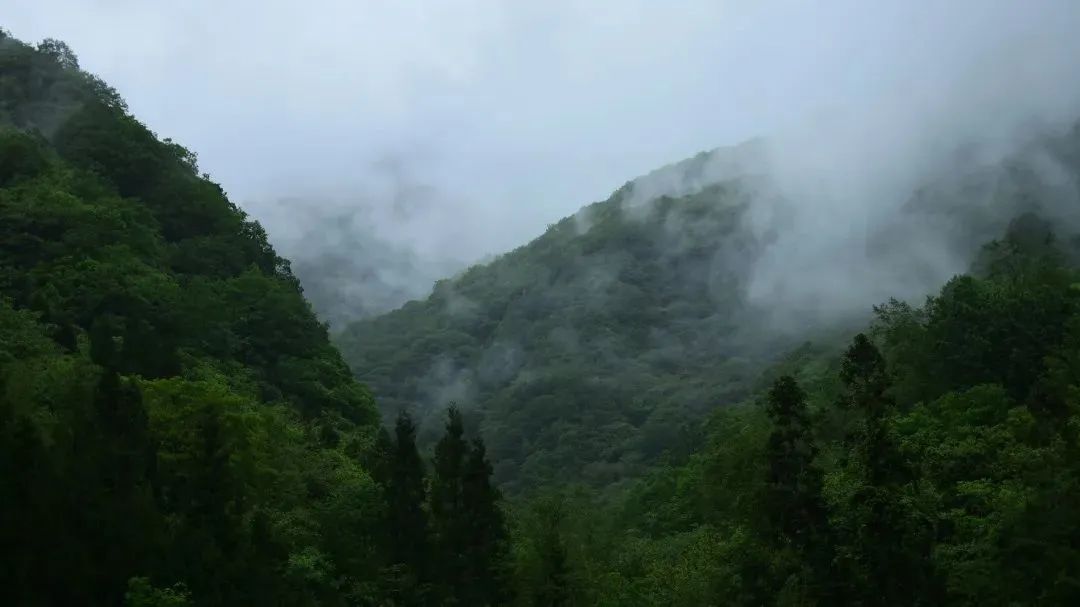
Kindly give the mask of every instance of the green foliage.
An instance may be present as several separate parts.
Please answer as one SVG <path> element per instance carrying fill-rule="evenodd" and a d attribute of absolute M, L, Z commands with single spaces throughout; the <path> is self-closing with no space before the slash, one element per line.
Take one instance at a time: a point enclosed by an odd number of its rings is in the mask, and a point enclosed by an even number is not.
<path fill-rule="evenodd" d="M 129 580 L 127 593 L 125 595 L 125 607 L 187 607 L 191 606 L 190 595 L 181 583 L 168 588 L 157 588 L 151 585 L 149 579 L 142 577 L 136 577 Z"/>
<path fill-rule="evenodd" d="M 462 504 L 468 516 L 466 523 L 466 571 L 461 602 L 470 605 L 503 605 L 509 601 L 508 536 L 500 504 L 501 494 L 492 484 L 492 467 L 487 457 L 483 440 L 473 439 L 462 473 Z"/>
<path fill-rule="evenodd" d="M 805 395 L 791 376 L 783 376 L 775 382 L 768 395 L 767 412 L 773 424 L 765 455 L 769 468 L 766 478 L 766 506 L 769 518 L 769 528 L 779 533 L 784 540 L 798 546 L 803 546 L 814 541 L 813 534 L 821 531 L 824 515 L 821 500 L 821 472 L 813 465 L 817 452 L 806 409 Z"/>
<path fill-rule="evenodd" d="M 116 93 L 79 69 L 76 57 L 63 43 L 47 40 L 35 49 L 3 35 L 0 39 L 0 451 L 0 516 L 19 525 L 3 525 L 0 603 L 11 604 L 158 605 L 341 605 L 376 599 L 384 560 L 384 493 L 364 467 L 374 442 L 376 411 L 367 390 L 355 382 L 302 297 L 286 263 L 273 253 L 261 228 L 230 203 L 217 185 L 198 175 L 194 154 L 154 135 L 130 115 Z"/>
<path fill-rule="evenodd" d="M 817 450 L 807 410 L 805 394 L 791 376 L 780 376 L 769 391 L 766 411 L 773 425 L 766 448 L 765 458 L 768 465 L 763 502 L 765 517 L 764 535 L 766 541 L 789 555 L 795 570 L 786 573 L 783 578 L 799 580 L 800 593 L 821 600 L 829 596 L 828 588 L 833 584 L 829 550 L 831 542 L 826 523 L 826 511 L 822 496 L 822 474 L 815 462 Z"/>
<path fill-rule="evenodd" d="M 467 400 L 495 464 L 495 479 L 508 495 L 571 478 L 600 487 L 640 473 L 664 458 L 685 458 L 700 439 L 700 425 L 708 410 L 749 395 L 761 366 L 782 352 L 786 339 L 760 339 L 765 322 L 744 304 L 744 285 L 759 244 L 743 222 L 754 185 L 737 179 L 680 199 L 665 198 L 635 206 L 628 187 L 558 223 L 530 244 L 436 285 L 428 299 L 409 303 L 397 311 L 350 325 L 336 340 L 359 378 L 376 391 L 384 415 L 408 406 L 417 411 L 422 446 L 435 443 L 438 413 L 449 400 Z"/>
<path fill-rule="evenodd" d="M 0 32 L 0 520 L 18 522 L 0 526 L 0 603 L 16 605 L 524 605 L 1059 605 L 1080 603 L 1080 277 L 1075 239 L 1056 240 L 1038 216 L 1022 215 L 977 257 L 971 275 L 957 276 L 921 306 L 894 301 L 877 308 L 877 322 L 841 353 L 826 340 L 790 349 L 811 335 L 776 337 L 743 298 L 750 260 L 760 245 L 742 228 L 750 180 L 723 182 L 686 197 L 634 205 L 629 186 L 515 252 L 437 285 L 430 299 L 351 327 L 340 339 L 357 373 L 381 390 L 384 409 L 416 405 L 424 419 L 398 418 L 393 437 L 379 428 L 372 396 L 354 380 L 263 232 L 198 171 L 196 155 L 153 134 L 129 114 L 117 93 L 80 69 L 73 51 L 55 40 L 31 48 Z M 442 437 L 429 421 L 453 395 L 475 397 L 467 413 L 450 408 Z M 418 446 L 437 442 L 429 478 Z M 1023 193 L 1043 191 L 1030 178 Z M 504 504 L 498 483 L 515 496 Z"/>
<path fill-rule="evenodd" d="M 562 506 L 558 501 L 540 502 L 537 514 L 539 528 L 536 532 L 537 539 L 533 547 L 535 560 L 530 577 L 532 604 L 541 607 L 563 607 L 571 603 L 571 583 L 567 552 L 560 529 L 563 517 Z"/>
<path fill-rule="evenodd" d="M 471 444 L 465 440 L 462 416 L 455 406 L 448 408 L 445 434 L 436 446 L 430 502 L 436 541 L 437 569 L 441 592 L 449 604 L 488 606 L 505 604 L 508 599 L 509 582 L 507 533 L 498 502 L 500 493 L 491 484 L 492 470 L 482 441 L 478 439 Z"/>
<path fill-rule="evenodd" d="M 954 279 L 920 308 L 894 302 L 882 307 L 871 335 L 857 335 L 846 352 L 803 346 L 763 375 L 774 382 L 761 407 L 753 400 L 710 415 L 704 446 L 682 463 L 659 467 L 639 480 L 602 493 L 569 491 L 563 495 L 556 534 L 544 520 L 545 495 L 518 503 L 514 534 L 522 605 L 541 604 L 545 567 L 554 536 L 565 549 L 566 572 L 557 577 L 569 581 L 569 604 L 628 605 L 1002 605 L 1071 604 L 1080 599 L 1075 573 L 1080 565 L 1080 472 L 1076 432 L 1080 425 L 1080 312 L 1073 303 L 1078 273 L 1041 238 L 988 245 L 985 255 L 1004 260 L 994 271 Z M 803 394 L 793 377 L 810 388 Z M 995 340 L 1011 344 L 1007 353 Z"/>
<path fill-rule="evenodd" d="M 937 600 L 934 580 L 927 567 L 930 529 L 919 528 L 903 507 L 905 489 L 911 477 L 897 447 L 889 421 L 895 413 L 895 405 L 887 393 L 891 385 L 884 358 L 865 334 L 858 334 L 844 356 L 840 376 L 844 389 L 839 406 L 851 411 L 861 420 L 854 433 L 843 440 L 851 454 L 832 472 L 829 497 L 835 513 L 833 524 L 838 541 L 837 558 L 844 573 L 850 594 L 872 604 L 894 605 L 935 604 Z"/>
<path fill-rule="evenodd" d="M 44 145 L 29 134 L 14 130 L 5 129 L 0 132 L 0 186 L 6 186 L 21 178 L 32 178 L 38 174 L 47 167 L 48 161 Z"/>
<path fill-rule="evenodd" d="M 393 593 L 398 603 L 419 605 L 430 590 L 434 565 L 433 558 L 430 525 L 425 507 L 426 501 L 425 474 L 424 465 L 415 443 L 416 426 L 407 412 L 400 412 L 395 424 L 395 436 L 389 452 L 386 483 L 387 503 L 387 516 L 386 527 L 388 552 L 387 561 L 392 564 L 395 589 Z"/>

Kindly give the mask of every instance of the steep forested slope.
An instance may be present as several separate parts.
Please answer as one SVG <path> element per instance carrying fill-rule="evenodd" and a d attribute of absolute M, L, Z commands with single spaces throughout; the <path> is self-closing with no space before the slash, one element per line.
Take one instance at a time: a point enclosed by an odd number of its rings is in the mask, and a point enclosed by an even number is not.
<path fill-rule="evenodd" d="M 432 296 L 377 319 L 351 325 L 338 342 L 362 379 L 379 392 L 384 413 L 419 406 L 422 415 L 455 399 L 482 425 L 501 482 L 536 484 L 568 472 L 603 484 L 621 477 L 668 449 L 687 448 L 692 419 L 721 401 L 743 397 L 759 360 L 773 345 L 748 331 L 754 314 L 744 306 L 741 292 L 749 262 L 762 244 L 740 227 L 752 182 L 732 180 L 681 199 L 666 199 L 635 209 L 619 204 L 629 188 L 557 224 L 529 245 L 436 285 Z"/>
<path fill-rule="evenodd" d="M 437 284 L 431 296 L 382 316 L 352 324 L 336 339 L 359 378 L 372 387 L 385 414 L 408 408 L 424 419 L 454 400 L 476 421 L 489 445 L 499 481 L 511 492 L 570 477 L 600 486 L 640 472 L 667 454 L 681 457 L 697 443 L 700 419 L 714 407 L 746 398 L 763 368 L 803 340 L 832 340 L 868 320 L 871 299 L 804 285 L 813 280 L 843 288 L 864 288 L 843 275 L 857 268 L 882 296 L 920 297 L 966 266 L 984 242 L 999 236 L 1012 218 L 1025 211 L 1041 211 L 1065 225 L 1076 225 L 1075 190 L 1079 136 L 1075 130 L 1038 136 L 1004 159 L 982 160 L 975 153 L 928 174 L 925 183 L 908 193 L 907 202 L 883 221 L 864 215 L 826 218 L 826 222 L 866 227 L 866 237 L 834 252 L 832 260 L 799 274 L 802 254 L 816 255 L 823 239 L 794 222 L 811 219 L 813 202 L 779 186 L 766 142 L 758 141 L 699 155 L 628 183 L 609 198 L 555 224 L 534 242 Z M 751 298 L 751 282 L 768 269 L 781 278 L 779 291 Z M 832 295 L 823 305 L 848 299 L 859 306 L 825 311 L 807 293 Z M 774 249 L 777 238 L 785 238 L 783 249 Z"/>
<path fill-rule="evenodd" d="M 1068 605 L 1080 599 L 1075 573 L 1080 565 L 1080 477 L 1076 431 L 1080 416 L 1080 342 L 1076 342 L 1080 279 L 1063 237 L 1052 238 L 1047 224 L 1030 216 L 1013 223 L 1006 237 L 984 249 L 975 274 L 956 277 L 919 307 L 893 301 L 878 308 L 875 322 L 845 348 L 800 348 L 767 373 L 772 388 L 741 404 L 711 414 L 706 445 L 682 465 L 667 465 L 605 500 L 581 490 L 559 491 L 527 505 L 519 529 L 524 592 L 537 596 L 558 595 L 587 605 Z"/>
<path fill-rule="evenodd" d="M 220 187 L 198 172 L 194 153 L 156 136 L 129 114 L 117 93 L 78 67 L 76 57 L 62 42 L 46 41 L 34 48 L 0 32 L 0 521 L 0 603 L 7 605 L 128 605 L 132 607 L 255 605 L 324 606 L 506 603 L 511 583 L 506 526 L 482 441 L 466 441 L 464 421 L 451 410 L 429 477 L 407 419 L 400 419 L 394 437 L 380 431 L 372 396 L 351 374 L 314 315 L 286 261 L 274 254 L 261 227 L 229 201 Z"/>
<path fill-rule="evenodd" d="M 33 48 L 0 34 L 0 518 L 0 602 L 15 605 L 524 605 L 1066 605 L 1080 602 L 1080 452 L 1080 278 L 1075 230 L 1080 129 L 1045 139 L 998 164 L 942 173 L 914 195 L 901 214 L 851 255 L 905 260 L 905 240 L 932 231 L 970 267 L 919 305 L 893 300 L 832 325 L 808 314 L 804 323 L 776 330 L 774 310 L 747 294 L 759 259 L 776 243 L 777 230 L 748 221 L 757 204 L 783 205 L 753 157 L 705 155 L 668 167 L 553 227 L 529 245 L 438 285 L 430 298 L 352 327 L 343 340 L 357 374 L 376 383 L 385 410 L 411 406 L 440 421 L 425 429 L 433 458 L 416 447 L 417 427 L 400 415 L 391 433 L 378 431 L 372 396 L 352 378 L 265 235 L 197 167 L 192 153 L 156 137 L 127 112 L 118 94 L 79 69 L 69 48 L 51 40 Z M 501 504 L 484 440 L 466 438 L 479 422 L 505 486 L 533 494 Z M 607 482 L 625 480 L 600 491 L 566 481 Z M 455 397 L 469 408 L 442 413 L 442 405 Z"/>
<path fill-rule="evenodd" d="M 353 379 L 304 299 L 285 261 L 275 255 L 260 227 L 229 202 L 219 186 L 198 174 L 194 155 L 176 144 L 160 140 L 128 114 L 118 94 L 78 68 L 75 57 L 65 45 L 49 40 L 35 49 L 0 33 L 0 498 L 0 602 L 9 605 L 118 605 L 132 577 L 133 604 L 180 604 L 188 593 L 200 604 L 327 604 L 374 583 L 381 505 L 378 487 L 359 462 L 373 440 L 377 415 L 369 392 Z"/>

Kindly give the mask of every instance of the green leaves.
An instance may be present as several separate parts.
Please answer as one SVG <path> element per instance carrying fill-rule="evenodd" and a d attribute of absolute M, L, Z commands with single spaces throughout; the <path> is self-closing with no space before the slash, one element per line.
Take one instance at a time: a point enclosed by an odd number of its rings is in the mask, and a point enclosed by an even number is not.
<path fill-rule="evenodd" d="M 6 187 L 21 179 L 29 179 L 35 177 L 49 166 L 49 162 L 46 149 L 42 142 L 28 134 L 0 126 L 0 187 Z"/>
<path fill-rule="evenodd" d="M 765 360 L 776 351 L 756 338 L 761 321 L 744 314 L 743 285 L 758 244 L 741 223 L 749 188 L 737 181 L 676 200 L 662 200 L 634 209 L 624 208 L 621 193 L 591 207 L 578 218 L 565 219 L 528 245 L 435 285 L 430 297 L 379 317 L 354 323 L 336 338 L 359 378 L 371 385 L 386 416 L 406 405 L 416 411 L 421 445 L 433 445 L 441 424 L 441 412 L 453 388 L 465 392 L 478 413 L 479 432 L 490 450 L 497 482 L 509 496 L 570 477 L 599 487 L 640 474 L 666 457 L 682 458 L 697 446 L 694 432 L 712 407 L 745 399 Z"/>
<path fill-rule="evenodd" d="M 132 577 L 128 583 L 128 589 L 125 595 L 125 607 L 188 607 L 192 606 L 190 594 L 184 584 L 177 584 L 167 588 L 154 587 L 146 577 Z"/>
<path fill-rule="evenodd" d="M 372 441 L 376 414 L 370 393 L 354 381 L 309 308 L 287 266 L 267 243 L 265 232 L 226 199 L 220 187 L 198 176 L 195 154 L 170 141 L 161 141 L 129 114 L 114 90 L 79 70 L 73 53 L 62 43 L 47 40 L 37 50 L 4 37 L 0 50 L 0 440 L 2 447 L 0 518 L 26 523 L 4 528 L 0 544 L 19 547 L 18 566 L 1 568 L 0 601 L 6 604 L 169 605 L 333 605 L 370 599 L 382 566 L 378 528 L 384 509 L 381 490 L 360 465 Z"/>

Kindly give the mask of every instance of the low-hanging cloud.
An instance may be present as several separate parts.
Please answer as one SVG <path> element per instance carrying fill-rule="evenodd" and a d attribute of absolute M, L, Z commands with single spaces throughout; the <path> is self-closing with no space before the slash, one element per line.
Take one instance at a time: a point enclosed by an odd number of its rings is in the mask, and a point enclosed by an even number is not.
<path fill-rule="evenodd" d="M 264 201 L 258 213 L 280 253 L 291 260 L 293 269 L 318 314 L 336 330 L 353 321 L 394 309 L 409 300 L 426 298 L 435 282 L 460 271 L 482 254 L 465 229 L 452 221 L 457 205 L 449 196 L 413 172 L 421 163 L 403 161 L 400 156 L 388 156 L 371 165 L 358 167 L 359 180 L 342 189 L 307 188 L 289 196 Z"/>
<path fill-rule="evenodd" d="M 759 258 L 748 286 L 752 299 L 782 303 L 777 314 L 790 319 L 864 307 L 889 295 L 913 296 L 964 267 L 963 255 L 949 246 L 944 218 L 910 219 L 902 209 L 926 182 L 948 192 L 952 175 L 969 173 L 1013 154 L 1030 133 L 1061 128 L 1080 110 L 1080 4 L 1068 0 L 838 1 L 821 3 L 775 0 L 753 3 L 708 0 L 512 3 L 484 0 L 421 4 L 324 0 L 219 3 L 205 0 L 166 4 L 121 0 L 39 0 L 5 8 L 1 24 L 23 39 L 60 38 L 72 44 L 83 66 L 115 86 L 149 127 L 198 151 L 202 165 L 254 216 L 265 223 L 274 242 L 313 277 L 322 269 L 342 291 L 327 297 L 346 302 L 328 314 L 342 323 L 361 310 L 380 310 L 428 292 L 432 281 L 486 255 L 514 248 L 589 201 L 600 200 L 628 178 L 707 149 L 762 137 L 729 153 L 707 155 L 692 171 L 662 170 L 636 182 L 634 196 L 680 195 L 736 175 L 767 172 L 771 180 L 746 218 L 753 232 L 776 237 Z M 908 239 L 877 258 L 863 252 L 893 226 Z M 1053 176 L 1056 160 L 1047 158 L 1039 169 Z M 918 270 L 894 268 L 901 257 Z M 577 227 L 588 230 L 590 218 L 582 214 Z"/>
<path fill-rule="evenodd" d="M 1057 3 L 1014 5 L 984 3 L 982 11 L 949 15 L 971 19 L 967 39 L 932 42 L 955 51 L 917 71 L 912 64 L 897 74 L 882 74 L 883 86 L 836 108 L 771 131 L 766 138 L 726 148 L 659 170 L 634 181 L 624 203 L 633 209 L 660 195 L 681 196 L 698 191 L 709 184 L 735 179 L 751 180 L 759 190 L 745 217 L 746 225 L 766 245 L 754 261 L 747 288 L 750 301 L 773 311 L 776 323 L 798 329 L 825 319 L 845 317 L 891 297 L 916 298 L 933 290 L 950 277 L 968 269 L 977 239 L 995 237 L 1017 210 L 1003 191 L 1014 188 L 1004 162 L 1038 173 L 1036 180 L 1055 190 L 1038 208 L 1064 230 L 1078 228 L 1077 167 L 1066 168 L 1038 142 L 1064 134 L 1080 117 L 1080 43 L 1073 34 L 1080 19 L 1080 5 Z M 950 204 L 980 210 L 987 225 L 958 227 L 943 207 Z M 918 48 L 902 46 L 877 52 L 921 54 Z M 916 209 L 913 200 L 921 189 L 929 202 Z M 910 45 L 924 44 L 914 23 Z M 969 246 L 958 243 L 957 232 L 968 231 Z"/>

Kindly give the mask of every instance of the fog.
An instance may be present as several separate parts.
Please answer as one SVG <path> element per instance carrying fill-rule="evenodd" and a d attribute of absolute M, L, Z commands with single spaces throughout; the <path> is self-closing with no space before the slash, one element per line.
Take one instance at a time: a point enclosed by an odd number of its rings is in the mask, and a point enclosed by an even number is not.
<path fill-rule="evenodd" d="M 25 41 L 53 37 L 68 41 L 84 66 L 120 90 L 135 114 L 163 137 L 171 137 L 199 153 L 200 164 L 247 211 L 264 223 L 276 245 L 312 277 L 325 267 L 341 290 L 325 297 L 345 304 L 328 313 L 337 323 L 425 294 L 434 280 L 488 255 L 514 248 L 637 175 L 706 150 L 764 136 L 768 151 L 712 163 L 700 182 L 750 168 L 767 170 L 775 181 L 775 193 L 750 216 L 751 228 L 765 232 L 781 221 L 788 227 L 759 264 L 750 293 L 761 300 L 815 301 L 814 309 L 860 307 L 890 294 L 898 282 L 911 292 L 962 268 L 962 260 L 933 237 L 901 251 L 925 262 L 918 279 L 890 274 L 893 259 L 862 264 L 851 248 L 892 223 L 916 186 L 954 166 L 956 145 L 979 141 L 979 165 L 1009 154 L 1035 128 L 1055 128 L 1076 117 L 1080 106 L 1080 4 L 1070 0 L 1015 2 L 984 0 L 867 2 L 847 0 L 826 3 L 614 0 L 603 2 L 363 2 L 334 0 L 154 3 L 116 0 L 37 0 L 3 8 L 0 24 Z M 661 172 L 639 182 L 636 191 L 645 197 L 699 188 L 681 175 Z"/>

